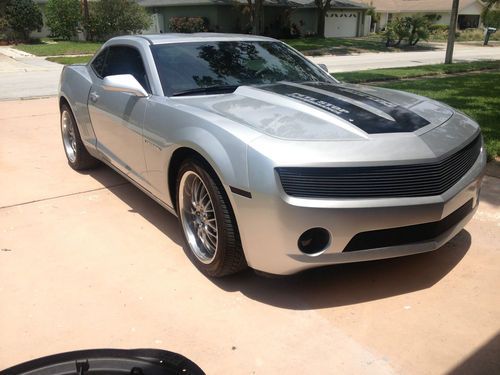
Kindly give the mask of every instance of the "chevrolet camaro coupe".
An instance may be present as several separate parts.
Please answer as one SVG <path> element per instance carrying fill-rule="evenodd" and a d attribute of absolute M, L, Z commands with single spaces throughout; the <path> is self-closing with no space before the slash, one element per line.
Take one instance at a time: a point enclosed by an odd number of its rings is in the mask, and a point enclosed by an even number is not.
<path fill-rule="evenodd" d="M 186 241 L 185 253 L 201 272 L 214 277 L 235 273 L 249 266 L 265 273 L 286 275 L 317 266 L 395 257 L 436 250 L 457 234 L 472 217 L 478 206 L 480 187 L 486 160 L 480 128 L 472 119 L 446 105 L 417 95 L 381 88 L 341 83 L 327 73 L 326 68 L 316 65 L 281 41 L 259 36 L 202 33 L 115 37 L 105 43 L 88 64 L 67 66 L 62 72 L 59 99 L 63 145 L 70 166 L 75 170 L 88 169 L 102 161 L 116 170 L 179 218 Z"/>

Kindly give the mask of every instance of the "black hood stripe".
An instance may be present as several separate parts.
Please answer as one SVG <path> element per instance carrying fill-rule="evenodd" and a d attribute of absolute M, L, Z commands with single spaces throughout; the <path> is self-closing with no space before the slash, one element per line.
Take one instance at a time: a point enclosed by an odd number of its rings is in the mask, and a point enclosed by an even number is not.
<path fill-rule="evenodd" d="M 309 104 L 334 114 L 346 121 L 351 123 L 369 134 L 409 132 L 415 131 L 431 123 L 414 112 L 413 112 L 394 103 L 389 102 L 385 100 L 353 89 L 331 84 L 311 84 L 313 87 L 343 96 L 347 100 L 342 100 L 329 95 L 320 93 L 314 90 L 310 90 L 303 86 L 299 87 L 295 85 L 279 84 L 258 87 L 264 90 L 289 97 Z M 395 121 L 390 120 L 349 101 L 349 98 L 381 111 L 394 119 Z"/>

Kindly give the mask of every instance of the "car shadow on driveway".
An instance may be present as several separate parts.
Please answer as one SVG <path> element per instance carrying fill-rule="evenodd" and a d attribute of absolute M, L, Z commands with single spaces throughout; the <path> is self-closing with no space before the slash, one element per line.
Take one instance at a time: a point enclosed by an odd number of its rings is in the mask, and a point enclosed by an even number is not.
<path fill-rule="evenodd" d="M 180 225 L 176 217 L 147 195 L 108 166 L 102 165 L 95 169 L 86 171 L 80 171 L 79 173 L 89 175 L 103 185 L 105 188 L 130 207 L 129 212 L 136 213 L 140 215 L 178 245 L 182 247 L 185 245 Z"/>
<path fill-rule="evenodd" d="M 249 298 L 259 302 L 286 309 L 302 310 L 317 309 L 349 305 L 395 296 L 428 288 L 440 281 L 456 266 L 469 250 L 471 243 L 471 235 L 464 229 L 457 236 L 441 248 L 433 252 L 383 260 L 337 265 L 308 270 L 298 274 L 289 276 L 265 277 L 250 270 L 220 279 L 206 278 L 218 287 L 228 292 L 239 291 Z M 117 182 L 115 173 L 111 168 L 103 166 L 87 173 L 105 186 L 112 193 L 130 207 L 130 211 L 139 214 L 177 244 L 185 250 L 186 245 L 177 218 L 133 185 L 123 179 Z"/>
<path fill-rule="evenodd" d="M 427 253 L 397 258 L 366 262 L 336 265 L 305 271 L 296 275 L 274 278 L 267 278 L 256 274 L 251 271 L 221 279 L 210 279 L 214 284 L 227 291 L 239 291 L 249 298 L 267 304 L 282 308 L 300 310 L 317 309 L 350 305 L 394 296 L 429 288 L 438 282 L 456 266 L 469 250 L 471 243 L 471 236 L 466 230 L 462 230 L 454 239 L 438 250 Z"/>

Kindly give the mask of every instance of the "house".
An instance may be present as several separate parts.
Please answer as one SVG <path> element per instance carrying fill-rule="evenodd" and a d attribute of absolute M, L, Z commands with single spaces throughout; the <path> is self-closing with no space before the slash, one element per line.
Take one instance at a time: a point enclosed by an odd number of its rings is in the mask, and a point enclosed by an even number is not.
<path fill-rule="evenodd" d="M 145 7 L 152 13 L 153 24 L 148 33 L 169 32 L 169 22 L 172 17 L 202 17 L 206 19 L 210 31 L 225 32 L 235 32 L 244 33 L 249 32 L 249 15 L 244 13 L 240 10 L 247 4 L 247 0 L 138 0 L 139 4 Z M 263 34 L 276 37 L 282 36 L 284 30 L 292 28 L 299 31 L 301 35 L 312 35 L 316 33 L 317 27 L 317 9 L 313 0 L 265 0 L 263 14 Z M 366 12 L 369 7 L 365 4 L 348 0 L 334 0 L 331 5 L 331 9 L 327 12 L 325 22 L 325 37 L 354 37 L 366 35 L 369 31 L 370 20 L 366 21 Z"/>
<path fill-rule="evenodd" d="M 416 14 L 431 15 L 435 15 L 432 23 L 439 24 L 449 25 L 451 16 L 452 0 L 362 0 L 365 4 L 373 6 L 378 14 L 380 14 L 380 21 L 377 29 L 383 29 L 392 18 L 397 17 L 411 16 Z M 457 29 L 461 30 L 469 28 L 477 28 L 482 25 L 481 16 L 484 6 L 479 0 L 460 0 L 457 25 Z"/>
<path fill-rule="evenodd" d="M 150 12 L 153 21 L 151 27 L 143 32 L 147 34 L 170 32 L 169 22 L 172 17 L 202 17 L 206 19 L 209 31 L 239 33 L 250 33 L 250 21 L 248 13 L 243 12 L 242 8 L 247 4 L 247 0 L 135 0 Z M 262 34 L 274 37 L 286 37 L 292 29 L 302 35 L 315 35 L 317 28 L 317 9 L 313 0 L 264 0 L 263 19 L 263 27 Z M 365 15 L 370 6 L 360 2 L 356 2 L 349 0 L 333 0 L 331 6 L 325 17 L 325 37 L 356 37 L 368 34 L 370 25 L 370 17 Z M 32 37 L 39 38 L 48 36 L 50 32 L 45 23 L 42 31 L 32 33 Z M 43 13 L 48 0 L 34 0 L 40 7 Z"/>

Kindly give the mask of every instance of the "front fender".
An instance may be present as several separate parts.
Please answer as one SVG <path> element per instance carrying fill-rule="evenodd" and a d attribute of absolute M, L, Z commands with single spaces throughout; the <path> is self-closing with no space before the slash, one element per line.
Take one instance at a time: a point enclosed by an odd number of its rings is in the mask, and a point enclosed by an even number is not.
<path fill-rule="evenodd" d="M 96 138 L 89 115 L 87 103 L 90 90 L 92 83 L 87 70 L 87 66 L 81 65 L 71 65 L 64 68 L 61 74 L 59 97 L 67 100 L 74 114 L 81 137 L 86 146 L 89 151 L 95 150 L 96 144 Z"/>
<path fill-rule="evenodd" d="M 178 148 L 189 148 L 200 154 L 213 168 L 224 185 L 239 186 L 243 188 L 248 186 L 248 176 L 246 158 L 246 145 L 241 142 L 234 140 L 230 142 L 221 140 L 205 129 L 194 127 L 180 129 L 173 139 L 175 147 L 172 151 L 172 155 Z M 171 157 L 169 158 L 166 166 L 168 171 Z M 226 147 L 230 148 L 229 152 Z"/>
<path fill-rule="evenodd" d="M 246 155 L 248 139 L 252 136 L 245 131 L 239 132 L 235 131 L 240 125 L 222 117 L 198 109 L 175 103 L 167 102 L 152 102 L 147 111 L 144 128 L 144 151 L 151 185 L 165 203 L 172 207 L 173 203 L 168 188 L 168 172 L 172 156 L 180 148 L 189 148 L 201 155 L 212 167 L 217 174 L 228 194 L 230 196 L 229 186 L 248 190 L 249 185 Z"/>

